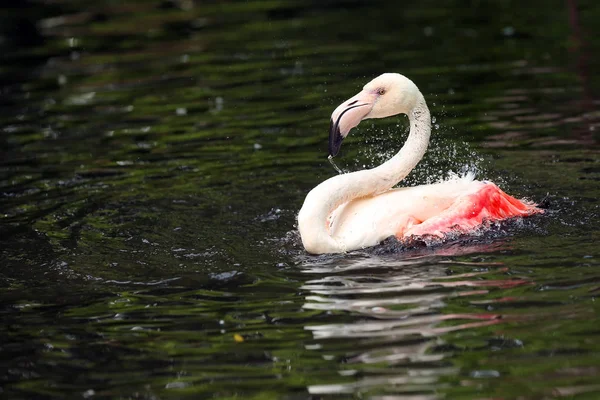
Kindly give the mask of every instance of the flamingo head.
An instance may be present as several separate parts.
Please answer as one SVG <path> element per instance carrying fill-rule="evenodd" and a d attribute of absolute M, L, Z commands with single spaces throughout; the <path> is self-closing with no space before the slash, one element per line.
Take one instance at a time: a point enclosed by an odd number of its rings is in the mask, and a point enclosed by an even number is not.
<path fill-rule="evenodd" d="M 329 155 L 334 156 L 338 154 L 342 142 L 352 128 L 356 127 L 363 119 L 372 118 L 383 118 L 403 113 L 408 114 L 416 105 L 419 91 L 416 85 L 409 79 L 399 73 L 384 73 L 366 84 L 358 94 L 344 102 L 335 109 L 331 117 L 329 141 Z"/>

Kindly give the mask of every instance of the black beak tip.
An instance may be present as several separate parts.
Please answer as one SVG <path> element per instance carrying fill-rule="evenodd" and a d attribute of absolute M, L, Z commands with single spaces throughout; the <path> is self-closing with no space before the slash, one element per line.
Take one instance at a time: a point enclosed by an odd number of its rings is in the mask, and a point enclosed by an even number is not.
<path fill-rule="evenodd" d="M 344 139 L 339 130 L 339 127 L 332 119 L 330 124 L 329 145 L 329 156 L 334 157 L 338 154 L 341 147 L 341 144 Z"/>

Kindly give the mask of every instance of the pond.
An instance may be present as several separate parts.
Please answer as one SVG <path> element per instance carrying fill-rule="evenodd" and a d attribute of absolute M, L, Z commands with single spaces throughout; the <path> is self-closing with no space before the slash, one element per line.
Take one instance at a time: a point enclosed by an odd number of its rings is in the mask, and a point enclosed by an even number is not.
<path fill-rule="evenodd" d="M 424 399 L 598 398 L 600 394 L 600 201 L 600 73 L 600 5 L 594 1 L 564 1 L 551 6 L 542 1 L 438 2 L 276 0 L 272 1 L 106 0 L 89 3 L 78 1 L 21 2 L 0 15 L 0 103 L 0 260 L 0 395 L 7 398 L 176 398 L 311 399 L 322 398 Z M 382 72 L 400 72 L 415 81 L 426 97 L 433 116 L 432 142 L 424 160 L 401 185 L 429 183 L 469 171 L 499 184 L 507 192 L 542 204 L 545 214 L 500 224 L 484 234 L 459 238 L 437 246 L 408 248 L 390 241 L 371 249 L 346 254 L 311 256 L 304 251 L 294 224 L 307 191 L 336 173 L 326 159 L 329 117 L 336 106 Z M 406 135 L 405 117 L 368 121 L 353 131 L 336 160 L 341 169 L 353 171 L 381 163 L 401 147 Z"/>

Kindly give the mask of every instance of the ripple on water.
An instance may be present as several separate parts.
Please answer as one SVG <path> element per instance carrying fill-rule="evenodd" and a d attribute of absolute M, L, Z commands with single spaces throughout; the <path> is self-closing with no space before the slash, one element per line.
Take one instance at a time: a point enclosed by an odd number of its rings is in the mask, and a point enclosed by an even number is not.
<path fill-rule="evenodd" d="M 452 354 L 445 349 L 446 341 L 442 338 L 445 334 L 509 323 L 509 319 L 500 314 L 485 312 L 447 313 L 448 303 L 455 299 L 463 301 L 483 295 L 499 288 L 512 288 L 533 283 L 523 279 L 508 277 L 504 279 L 487 279 L 492 276 L 508 272 L 507 267 L 500 267 L 494 263 L 478 263 L 478 268 L 485 271 L 450 275 L 443 259 L 433 263 L 431 257 L 421 257 L 400 261 L 381 256 L 375 264 L 373 258 L 362 256 L 346 262 L 347 267 L 316 265 L 304 265 L 304 273 L 328 276 L 306 281 L 302 289 L 308 292 L 304 309 L 326 311 L 330 316 L 331 323 L 316 325 L 310 324 L 304 328 L 312 333 L 313 340 L 309 348 L 325 357 L 343 354 L 344 362 L 339 371 L 340 375 L 357 377 L 352 382 L 309 386 L 309 392 L 315 394 L 389 391 L 401 395 L 419 394 L 431 398 L 437 398 L 435 389 L 445 387 L 444 377 L 455 375 L 461 371 L 444 360 Z M 358 317 L 344 323 L 349 313 Z"/>
<path fill-rule="evenodd" d="M 8 398 L 309 398 L 429 399 L 599 397 L 598 233 L 598 79 L 591 72 L 597 64 L 599 7 L 592 0 L 550 7 L 542 1 L 505 2 L 413 2 L 379 1 L 375 2 L 255 1 L 233 2 L 156 1 L 36 2 L 26 0 L 0 14 L 2 62 L 0 69 L 0 259 L 0 392 Z M 407 245 L 388 240 L 372 249 L 340 255 L 306 255 L 293 224 L 306 192 L 334 173 L 326 159 L 328 117 L 335 106 L 371 78 L 386 70 L 405 73 L 421 87 L 435 118 L 428 155 L 404 184 L 430 183 L 472 170 L 513 195 L 547 203 L 546 215 L 496 226 L 476 237 L 458 237 L 437 246 Z M 400 148 L 405 138 L 405 120 L 399 118 L 363 124 L 353 131 L 336 162 L 353 171 L 379 164 Z"/>

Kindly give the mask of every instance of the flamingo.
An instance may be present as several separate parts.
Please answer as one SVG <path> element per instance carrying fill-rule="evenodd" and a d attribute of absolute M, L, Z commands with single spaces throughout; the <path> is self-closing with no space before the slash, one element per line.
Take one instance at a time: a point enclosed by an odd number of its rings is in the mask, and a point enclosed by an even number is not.
<path fill-rule="evenodd" d="M 359 93 L 336 108 L 331 117 L 329 141 L 329 158 L 334 157 L 339 151 L 342 141 L 361 120 L 369 118 L 384 118 L 402 113 L 408 116 L 410 127 L 408 138 L 398 153 L 386 162 L 374 168 L 334 176 L 321 183 L 309 192 L 298 215 L 298 227 L 302 242 L 307 252 L 314 254 L 341 253 L 374 246 L 393 235 L 402 242 L 416 237 L 430 237 L 442 239 L 453 233 L 467 234 L 492 222 L 518 217 L 524 217 L 543 212 L 535 204 L 525 200 L 518 200 L 502 191 L 497 185 L 487 181 L 476 181 L 471 173 L 464 177 L 434 184 L 392 189 L 398 182 L 403 180 L 422 158 L 427 148 L 431 130 L 431 120 L 430 113 L 423 95 L 411 80 L 399 73 L 385 73 L 367 83 Z"/>

